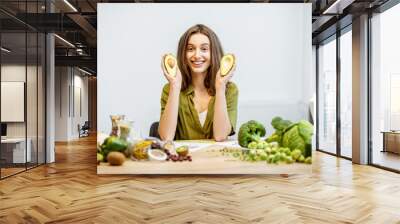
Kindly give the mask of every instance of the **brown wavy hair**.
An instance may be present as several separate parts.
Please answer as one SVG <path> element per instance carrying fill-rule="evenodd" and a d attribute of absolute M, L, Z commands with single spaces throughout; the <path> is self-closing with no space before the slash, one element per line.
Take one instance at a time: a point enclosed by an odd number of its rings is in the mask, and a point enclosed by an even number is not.
<path fill-rule="evenodd" d="M 210 41 L 210 50 L 211 48 L 210 57 L 210 65 L 208 69 L 204 84 L 207 89 L 208 93 L 212 96 L 214 96 L 216 91 L 215 88 L 215 83 L 216 75 L 220 67 L 220 60 L 224 54 L 222 46 L 216 34 L 208 27 L 202 24 L 196 24 L 188 29 L 181 37 L 179 41 L 178 48 L 177 57 L 178 65 L 180 69 L 182 76 L 182 87 L 181 92 L 188 88 L 192 81 L 191 71 L 188 62 L 186 58 L 186 52 L 189 39 L 191 35 L 199 33 L 206 35 Z"/>

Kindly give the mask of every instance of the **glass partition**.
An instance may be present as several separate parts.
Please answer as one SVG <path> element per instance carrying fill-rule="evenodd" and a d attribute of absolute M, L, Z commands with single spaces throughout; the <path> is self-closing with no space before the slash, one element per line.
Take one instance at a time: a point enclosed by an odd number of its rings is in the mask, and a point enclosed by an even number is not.
<path fill-rule="evenodd" d="M 319 150 L 325 151 L 327 152 L 336 154 L 336 85 L 336 39 L 332 38 L 333 40 L 319 46 L 318 51 L 318 81 L 319 89 L 318 87 L 319 101 L 318 105 L 319 117 L 319 127 L 318 134 Z"/>
<path fill-rule="evenodd" d="M 4 33 L 1 34 L 1 82 L 1 122 L 3 126 L 3 130 L 1 144 L 1 156 L 2 166 L 1 175 L 4 177 L 26 170 L 26 162 L 31 162 L 31 152 L 28 144 L 28 150 L 27 152 L 26 135 L 27 131 L 26 118 L 26 81 L 27 69 L 26 62 L 27 58 L 26 37 L 26 32 Z"/>
<path fill-rule="evenodd" d="M 400 19 L 400 5 L 397 5 L 384 12 L 373 16 L 371 20 L 372 26 L 371 30 L 372 48 L 371 99 L 371 112 L 372 158 L 372 164 L 395 170 L 400 171 L 400 65 L 399 61 L 400 43 L 400 34 L 398 31 L 398 26 Z"/>
<path fill-rule="evenodd" d="M 46 57 L 45 46 L 46 42 L 45 35 L 35 28 L 17 19 L 11 14 L 5 14 L 0 11 L 0 44 L 1 48 L 0 67 L 1 95 L 0 104 L 1 131 L 2 135 L 0 147 L 0 177 L 1 179 L 37 166 L 37 165 L 45 163 L 45 77 L 45 64 Z M 44 1 L 1 1 L 0 6 L 9 9 L 15 9 L 15 17 L 24 16 L 25 12 L 32 13 L 44 13 Z M 38 17 L 31 17 L 34 19 Z"/>
<path fill-rule="evenodd" d="M 341 155 L 348 158 L 352 158 L 352 37 L 351 26 L 350 30 L 340 36 L 340 110 L 341 132 L 340 130 L 341 138 L 341 144 L 340 151 Z"/>

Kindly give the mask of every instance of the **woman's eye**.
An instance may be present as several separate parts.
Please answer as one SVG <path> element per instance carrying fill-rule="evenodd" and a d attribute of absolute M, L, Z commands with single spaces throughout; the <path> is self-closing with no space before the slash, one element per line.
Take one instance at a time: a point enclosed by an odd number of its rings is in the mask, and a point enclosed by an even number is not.
<path fill-rule="evenodd" d="M 208 48 L 202 48 L 201 50 L 205 52 L 208 51 Z"/>

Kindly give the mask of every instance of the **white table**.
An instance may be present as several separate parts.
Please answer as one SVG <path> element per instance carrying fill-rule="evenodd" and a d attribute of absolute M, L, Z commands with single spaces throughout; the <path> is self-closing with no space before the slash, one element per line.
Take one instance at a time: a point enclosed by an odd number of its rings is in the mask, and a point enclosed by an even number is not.
<path fill-rule="evenodd" d="M 27 138 L 27 143 L 28 141 L 26 153 L 25 155 L 25 138 L 7 138 L 5 139 L 1 139 L 1 144 L 4 145 L 14 145 L 13 152 L 13 163 L 20 163 L 31 162 L 31 143 L 32 143 L 30 138 Z"/>

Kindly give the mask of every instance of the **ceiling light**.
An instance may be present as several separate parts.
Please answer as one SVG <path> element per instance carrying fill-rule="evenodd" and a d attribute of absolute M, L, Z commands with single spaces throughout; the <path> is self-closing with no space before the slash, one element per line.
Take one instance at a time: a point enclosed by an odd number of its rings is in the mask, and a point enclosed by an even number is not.
<path fill-rule="evenodd" d="M 10 53 L 12 51 L 4 47 L 1 47 L 1 51 L 3 51 L 7 53 Z"/>
<path fill-rule="evenodd" d="M 328 13 L 333 9 L 335 8 L 333 7 L 337 7 L 336 6 L 340 1 L 341 0 L 336 0 L 335 2 L 326 9 L 324 10 L 322 14 L 327 14 Z"/>
<path fill-rule="evenodd" d="M 326 9 L 324 11 L 322 14 L 342 14 L 344 9 L 346 8 L 354 2 L 356 0 L 337 0 Z"/>
<path fill-rule="evenodd" d="M 87 71 L 82 69 L 78 67 L 78 71 L 79 70 L 84 73 L 90 76 L 92 76 L 92 74 Z"/>
<path fill-rule="evenodd" d="M 64 1 L 74 12 L 78 12 L 78 10 L 69 2 L 67 1 L 69 0 L 64 0 Z"/>
<path fill-rule="evenodd" d="M 74 48 L 75 48 L 75 45 L 74 45 L 65 39 L 60 36 L 56 34 L 54 34 L 56 37 L 68 45 Z"/>
<path fill-rule="evenodd" d="M 79 55 L 83 55 L 83 49 L 79 48 L 77 48 L 76 51 L 78 54 Z"/>

